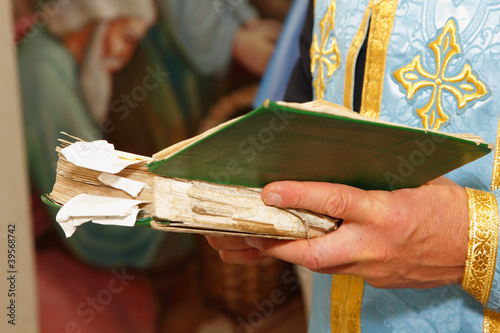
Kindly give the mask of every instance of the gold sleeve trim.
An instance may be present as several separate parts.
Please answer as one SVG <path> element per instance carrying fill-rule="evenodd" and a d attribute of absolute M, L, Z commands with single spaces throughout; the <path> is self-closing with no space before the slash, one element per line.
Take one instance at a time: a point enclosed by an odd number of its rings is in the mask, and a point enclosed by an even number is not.
<path fill-rule="evenodd" d="M 500 188 L 500 118 L 498 126 L 496 141 L 495 145 L 494 158 L 492 175 L 491 190 L 495 190 Z"/>
<path fill-rule="evenodd" d="M 498 234 L 499 220 L 496 196 L 488 192 L 472 189 L 466 189 L 468 197 L 469 219 L 468 244 L 467 255 L 462 283 L 462 288 L 485 306 L 488 302 L 495 269 L 498 241 Z"/>
<path fill-rule="evenodd" d="M 378 119 L 380 115 L 385 74 L 387 52 L 394 23 L 398 2 L 397 0 L 372 0 L 369 5 L 373 7 L 373 12 L 370 27 L 367 52 L 367 59 L 365 71 L 361 109 L 360 114 L 374 119 Z"/>
<path fill-rule="evenodd" d="M 353 96 L 354 84 L 355 68 L 359 51 L 365 39 L 367 31 L 368 25 L 369 20 L 372 12 L 370 4 L 365 13 L 360 26 L 352 42 L 348 52 L 346 63 L 345 79 L 344 96 L 344 106 L 352 110 L 353 106 Z"/>
<path fill-rule="evenodd" d="M 361 276 L 349 275 L 333 275 L 331 293 L 331 313 L 330 317 L 331 323 L 331 333 L 357 333 L 361 332 L 361 311 L 364 288 L 364 281 Z"/>
<path fill-rule="evenodd" d="M 496 333 L 500 332 L 500 313 L 485 308 L 484 311 L 483 333 Z"/>

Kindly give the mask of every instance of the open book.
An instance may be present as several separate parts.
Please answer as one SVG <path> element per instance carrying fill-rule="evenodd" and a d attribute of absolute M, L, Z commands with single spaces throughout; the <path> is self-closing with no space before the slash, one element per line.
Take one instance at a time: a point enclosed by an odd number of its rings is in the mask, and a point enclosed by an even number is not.
<path fill-rule="evenodd" d="M 266 101 L 263 105 L 250 113 L 222 124 L 198 136 L 169 147 L 150 158 L 114 150 L 113 146 L 104 141 L 65 143 L 60 148 L 56 182 L 52 191 L 44 200 L 62 207 L 58 215 L 58 221 L 69 237 L 77 226 L 91 220 L 95 223 L 130 226 L 145 224 L 159 230 L 170 231 L 283 238 L 291 239 L 321 236 L 336 229 L 338 220 L 303 210 L 268 207 L 261 201 L 261 187 L 270 182 L 280 180 L 321 181 L 341 183 L 365 189 L 391 190 L 408 187 L 416 187 L 485 155 L 492 150 L 492 145 L 484 143 L 482 139 L 468 134 L 457 135 L 403 126 L 366 118 L 344 108 L 324 101 L 301 104 Z"/>

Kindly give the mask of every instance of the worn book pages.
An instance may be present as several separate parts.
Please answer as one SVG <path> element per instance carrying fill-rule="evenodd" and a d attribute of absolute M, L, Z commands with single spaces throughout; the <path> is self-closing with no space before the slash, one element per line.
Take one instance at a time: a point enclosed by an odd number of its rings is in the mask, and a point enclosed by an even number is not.
<path fill-rule="evenodd" d="M 89 206 L 91 201 L 98 202 L 106 201 L 109 209 L 107 220 L 122 226 L 131 226 L 129 216 L 119 216 L 111 207 L 120 206 L 122 200 L 126 211 L 137 214 L 136 210 L 130 210 L 130 200 L 135 200 L 140 211 L 136 218 L 145 222 L 152 228 L 164 231 L 208 234 L 268 237 L 283 239 L 311 238 L 323 235 L 336 229 L 338 220 L 325 216 L 302 210 L 287 209 L 265 206 L 260 195 L 261 189 L 214 184 L 198 181 L 177 179 L 155 175 L 147 170 L 148 159 L 139 155 L 136 163 L 129 164 L 111 178 L 122 180 L 118 182 L 109 182 L 110 174 L 102 172 L 102 165 L 96 170 L 79 166 L 67 160 L 59 148 L 59 157 L 56 180 L 53 190 L 44 200 L 63 207 L 58 215 L 58 221 L 68 237 L 72 235 L 78 225 L 82 224 L 85 218 L 105 225 L 101 209 L 92 217 L 93 209 Z M 142 188 L 137 195 L 123 189 L 124 180 L 142 183 Z M 73 200 L 84 194 L 87 195 L 86 200 Z M 67 207 L 73 201 L 77 201 L 77 206 Z M 80 212 L 87 210 L 88 216 Z M 115 202 L 108 203 L 109 198 Z"/>
<path fill-rule="evenodd" d="M 285 236 L 303 238 L 320 236 L 335 229 L 337 220 L 325 216 L 302 210 L 290 209 L 282 209 L 264 205 L 260 194 L 262 189 L 222 185 L 198 181 L 192 181 L 162 177 L 156 177 L 155 182 L 155 212 L 157 216 L 170 221 L 183 221 L 181 227 L 200 229 L 208 226 L 215 230 L 237 232 L 243 232 L 249 234 L 263 234 L 271 236 Z M 171 222 L 170 226 L 178 226 L 176 222 Z"/>

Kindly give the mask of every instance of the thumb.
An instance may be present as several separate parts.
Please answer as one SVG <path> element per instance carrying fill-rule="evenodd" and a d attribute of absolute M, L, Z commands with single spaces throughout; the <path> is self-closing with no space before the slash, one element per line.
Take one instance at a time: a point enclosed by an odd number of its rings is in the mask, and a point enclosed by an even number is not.
<path fill-rule="evenodd" d="M 375 213 L 381 209 L 380 201 L 375 196 L 390 192 L 376 191 L 367 191 L 345 185 L 320 182 L 307 182 L 283 181 L 269 184 L 265 186 L 262 192 L 262 198 L 266 205 L 287 208 L 293 208 L 304 209 L 336 218 L 355 221 L 364 221 L 371 217 Z"/>

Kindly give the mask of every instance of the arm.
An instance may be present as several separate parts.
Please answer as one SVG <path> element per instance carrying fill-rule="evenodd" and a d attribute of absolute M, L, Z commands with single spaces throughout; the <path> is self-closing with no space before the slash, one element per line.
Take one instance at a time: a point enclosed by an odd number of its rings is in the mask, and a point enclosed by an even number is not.
<path fill-rule="evenodd" d="M 259 20 L 257 11 L 246 1 L 233 2 L 221 0 L 211 1 L 191 1 L 161 0 L 158 5 L 174 37 L 186 56 L 199 72 L 205 75 L 212 75 L 224 71 L 233 57 L 240 62 L 251 71 L 260 75 L 263 71 L 271 54 L 281 26 L 272 20 Z"/>

